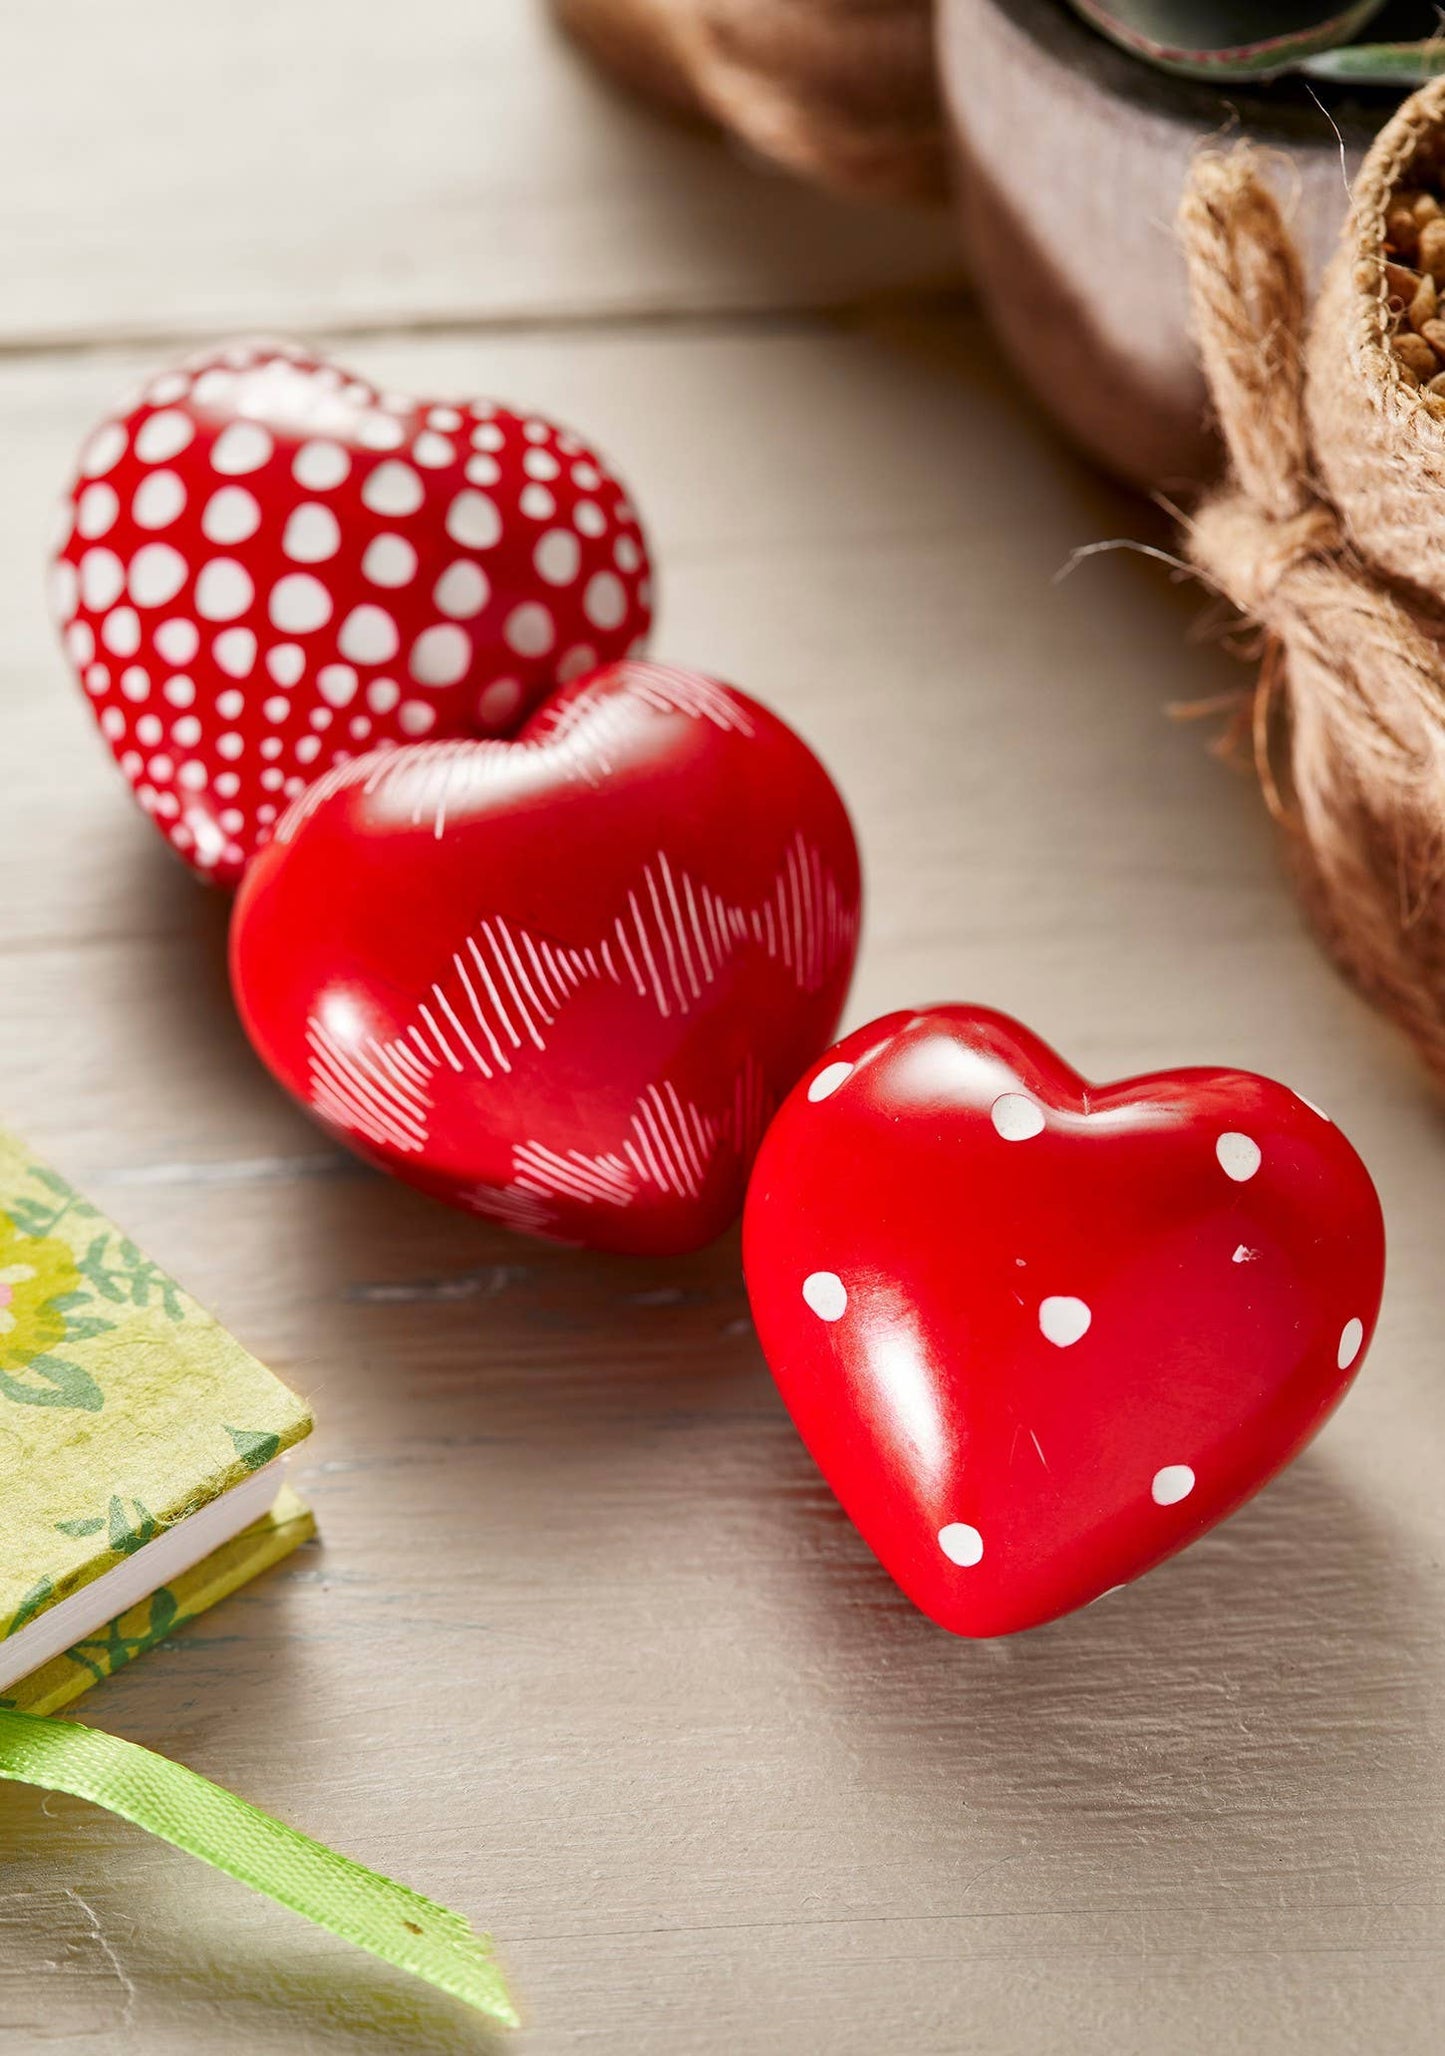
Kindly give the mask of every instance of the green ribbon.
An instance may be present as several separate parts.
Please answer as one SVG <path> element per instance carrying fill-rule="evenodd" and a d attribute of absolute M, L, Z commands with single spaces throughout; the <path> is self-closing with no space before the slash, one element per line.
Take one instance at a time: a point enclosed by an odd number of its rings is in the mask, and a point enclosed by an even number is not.
<path fill-rule="evenodd" d="M 476 1934 L 461 1916 L 327 1848 L 198 1775 L 140 1746 L 74 1723 L 0 1709 L 0 1776 L 94 1802 L 247 1884 L 306 1918 L 512 2027 L 519 2023 L 487 1938 Z"/>

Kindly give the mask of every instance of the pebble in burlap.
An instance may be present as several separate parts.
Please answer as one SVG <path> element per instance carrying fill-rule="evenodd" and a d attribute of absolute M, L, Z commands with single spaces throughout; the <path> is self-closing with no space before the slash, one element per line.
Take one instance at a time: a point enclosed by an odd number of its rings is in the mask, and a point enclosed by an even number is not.
<path fill-rule="evenodd" d="M 1233 473 L 1187 525 L 1186 549 L 1203 577 L 1267 632 L 1255 731 L 1267 791 L 1275 792 L 1306 901 L 1333 953 L 1370 998 L 1404 1026 L 1435 1075 L 1445 1082 L 1445 419 L 1439 406 L 1405 378 L 1390 341 L 1394 320 L 1385 275 L 1386 207 L 1445 128 L 1445 79 L 1417 92 L 1382 131 L 1360 172 L 1341 245 L 1327 273 L 1307 337 L 1300 261 L 1266 182 L 1266 161 L 1247 145 L 1198 157 L 1179 212 L 1198 341 Z M 1269 758 L 1274 743 L 1284 762 L 1277 788 Z"/>

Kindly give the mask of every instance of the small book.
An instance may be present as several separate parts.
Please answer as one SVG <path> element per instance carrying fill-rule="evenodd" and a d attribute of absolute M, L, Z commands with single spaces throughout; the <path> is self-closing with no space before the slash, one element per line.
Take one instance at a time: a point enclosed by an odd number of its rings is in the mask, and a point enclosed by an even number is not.
<path fill-rule="evenodd" d="M 0 1128 L 0 1706 L 36 1714 L 51 1713 L 290 1552 L 315 1531 L 311 1513 L 284 1482 L 285 1454 L 312 1429 L 310 1411 L 98 1210 Z"/>

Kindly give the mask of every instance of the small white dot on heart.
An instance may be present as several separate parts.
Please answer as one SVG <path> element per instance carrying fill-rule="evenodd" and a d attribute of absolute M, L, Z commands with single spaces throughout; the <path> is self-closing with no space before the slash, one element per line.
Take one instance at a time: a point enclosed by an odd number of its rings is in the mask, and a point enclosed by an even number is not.
<path fill-rule="evenodd" d="M 591 622 L 597 627 L 610 630 L 619 626 L 625 617 L 627 608 L 626 592 L 621 582 L 613 572 L 602 571 L 594 575 L 587 585 L 584 596 L 584 611 Z"/>
<path fill-rule="evenodd" d="M 208 782 L 208 775 L 205 765 L 193 760 L 182 764 L 178 773 L 178 783 L 184 788 L 191 791 L 202 791 Z"/>
<path fill-rule="evenodd" d="M 76 526 L 81 536 L 88 539 L 95 539 L 107 532 L 116 519 L 119 509 L 118 497 L 111 485 L 97 481 L 86 487 L 79 499 L 76 514 Z"/>
<path fill-rule="evenodd" d="M 167 409 L 150 416 L 141 426 L 135 437 L 135 453 L 147 464 L 165 463 L 186 448 L 193 439 L 195 428 L 189 416 L 179 410 Z"/>
<path fill-rule="evenodd" d="M 355 696 L 358 685 L 358 674 L 352 666 L 344 664 L 331 664 L 321 668 L 317 675 L 317 687 L 323 697 L 331 706 L 339 708 L 348 705 Z"/>
<path fill-rule="evenodd" d="M 146 475 L 133 496 L 131 510 L 134 522 L 143 529 L 154 530 L 171 525 L 184 510 L 186 502 L 185 487 L 176 473 L 165 469 Z"/>
<path fill-rule="evenodd" d="M 473 430 L 470 438 L 473 448 L 481 451 L 494 452 L 501 450 L 505 445 L 506 438 L 503 429 L 495 423 L 489 421 Z"/>
<path fill-rule="evenodd" d="M 1039 1325 L 1044 1337 L 1059 1348 L 1072 1346 L 1087 1333 L 1092 1321 L 1091 1310 L 1085 1302 L 1075 1296 L 1047 1296 L 1039 1307 Z"/>
<path fill-rule="evenodd" d="M 283 553 L 294 561 L 311 564 L 325 561 L 335 554 L 340 544 L 340 527 L 334 512 L 317 502 L 306 502 L 295 508 L 288 520 L 282 539 Z"/>
<path fill-rule="evenodd" d="M 237 759 L 243 754 L 244 746 L 242 737 L 234 732 L 225 732 L 217 739 L 216 748 L 218 755 L 224 759 L 233 760 Z"/>
<path fill-rule="evenodd" d="M 397 716 L 400 727 L 409 735 L 418 736 L 427 733 L 435 724 L 436 716 L 434 708 L 420 701 L 407 701 L 402 704 Z"/>
<path fill-rule="evenodd" d="M 502 537 L 502 520 L 495 504 L 484 492 L 465 490 L 455 496 L 448 509 L 445 522 L 446 531 L 453 540 L 465 547 L 480 549 L 492 548 Z"/>
<path fill-rule="evenodd" d="M 110 471 L 124 453 L 127 445 L 127 435 L 124 427 L 114 422 L 110 422 L 97 429 L 85 445 L 80 462 L 81 474 L 92 479 Z"/>
<path fill-rule="evenodd" d="M 264 701 L 262 711 L 265 718 L 273 724 L 279 724 L 287 719 L 291 710 L 291 702 L 283 695 L 272 695 Z"/>
<path fill-rule="evenodd" d="M 1001 1094 L 994 1102 L 991 1109 L 992 1124 L 1000 1137 L 1008 1141 L 1019 1141 L 1033 1138 L 1044 1130 L 1045 1118 L 1042 1108 L 1030 1096 L 1015 1092 Z"/>
<path fill-rule="evenodd" d="M 412 446 L 412 454 L 414 461 L 425 468 L 438 469 L 452 463 L 456 456 L 455 445 L 444 436 L 426 429 L 418 436 Z"/>
<path fill-rule="evenodd" d="M 124 734 L 126 724 L 124 714 L 118 707 L 110 706 L 101 711 L 100 724 L 103 733 L 112 741 L 117 740 Z"/>
<path fill-rule="evenodd" d="M 165 754 L 158 754 L 150 759 L 147 767 L 148 773 L 152 780 L 158 783 L 165 783 L 170 781 L 174 774 L 175 767 L 172 758 Z"/>
<path fill-rule="evenodd" d="M 108 548 L 97 547 L 86 550 L 79 563 L 79 590 L 81 599 L 91 611 L 100 612 L 111 606 L 123 590 L 125 579 L 124 569 L 118 556 Z M 56 566 L 57 574 L 63 567 Z"/>
<path fill-rule="evenodd" d="M 154 638 L 157 650 L 166 662 L 178 665 L 188 663 L 195 655 L 200 643 L 199 632 L 195 624 L 188 619 L 177 617 L 161 624 L 155 632 Z"/>
<path fill-rule="evenodd" d="M 853 1062 L 839 1060 L 825 1066 L 814 1076 L 807 1089 L 807 1097 L 810 1102 L 818 1102 L 826 1099 L 836 1092 L 854 1069 Z"/>
<path fill-rule="evenodd" d="M 584 461 L 573 465 L 572 476 L 577 485 L 585 491 L 594 491 L 601 483 L 601 475 L 594 465 L 589 462 Z"/>
<path fill-rule="evenodd" d="M 284 783 L 284 775 L 280 769 L 274 766 L 269 766 L 260 773 L 260 782 L 263 788 L 269 791 L 280 791 Z"/>
<path fill-rule="evenodd" d="M 388 678 L 373 680 L 366 690 L 366 701 L 373 713 L 382 714 L 390 712 L 399 703 L 400 689 L 396 681 Z"/>
<path fill-rule="evenodd" d="M 614 560 L 620 569 L 630 574 L 634 573 L 641 567 L 642 555 L 638 543 L 630 534 L 620 535 L 614 545 Z"/>
<path fill-rule="evenodd" d="M 415 575 L 418 561 L 415 549 L 405 538 L 387 531 L 376 536 L 367 547 L 362 559 L 362 573 L 371 583 L 390 589 L 398 588 L 409 583 Z"/>
<path fill-rule="evenodd" d="M 241 678 L 249 676 L 254 667 L 257 653 L 257 637 L 249 628 L 233 627 L 223 631 L 214 638 L 212 652 L 218 667 L 230 677 Z"/>
<path fill-rule="evenodd" d="M 219 813 L 219 825 L 227 835 L 236 835 L 244 828 L 245 818 L 240 809 L 228 808 Z"/>
<path fill-rule="evenodd" d="M 125 657 L 134 655 L 140 645 L 140 619 L 132 607 L 123 606 L 114 609 L 104 617 L 101 630 L 101 641 L 113 654 Z"/>
<path fill-rule="evenodd" d="M 389 517 L 399 517 L 414 513 L 422 506 L 425 495 L 421 479 L 413 468 L 398 460 L 388 460 L 379 465 L 366 480 L 361 491 L 362 503 L 374 512 Z"/>
<path fill-rule="evenodd" d="M 552 648 L 555 638 L 555 627 L 549 610 L 539 602 L 525 602 L 513 609 L 505 624 L 504 637 L 507 643 L 517 654 L 527 657 L 542 657 Z"/>
<path fill-rule="evenodd" d="M 164 733 L 162 721 L 155 714 L 145 714 L 138 719 L 135 731 L 137 740 L 146 747 L 152 748 L 160 742 Z"/>
<path fill-rule="evenodd" d="M 810 1274 L 803 1282 L 802 1295 L 810 1310 L 821 1320 L 831 1323 L 841 1318 L 848 1306 L 848 1295 L 842 1280 L 833 1272 L 821 1271 Z"/>
<path fill-rule="evenodd" d="M 143 545 L 131 561 L 128 576 L 128 587 L 131 597 L 138 605 L 152 607 L 164 604 L 175 597 L 185 584 L 189 574 L 186 559 L 167 543 L 155 542 Z"/>
<path fill-rule="evenodd" d="M 522 690 L 519 680 L 509 677 L 493 679 L 477 696 L 476 717 L 483 726 L 496 730 L 503 727 L 514 718 L 521 704 Z"/>
<path fill-rule="evenodd" d="M 355 426 L 355 438 L 363 447 L 373 450 L 389 450 L 399 448 L 406 439 L 403 426 L 388 413 L 371 412 L 362 416 Z"/>
<path fill-rule="evenodd" d="M 1356 1317 L 1347 1321 L 1340 1335 L 1337 1353 L 1338 1368 L 1342 1370 L 1348 1369 L 1358 1357 L 1363 1342 L 1364 1330 L 1362 1321 Z"/>
<path fill-rule="evenodd" d="M 501 468 L 495 458 L 484 455 L 477 455 L 468 460 L 464 474 L 469 483 L 479 486 L 488 487 L 496 485 L 501 478 Z"/>
<path fill-rule="evenodd" d="M 196 689 L 193 680 L 184 674 L 177 674 L 166 681 L 163 687 L 163 694 L 168 703 L 179 708 L 187 707 L 195 703 Z"/>
<path fill-rule="evenodd" d="M 222 772 L 215 777 L 214 784 L 217 795 L 223 798 L 233 798 L 240 790 L 240 781 L 238 776 L 231 772 Z"/>
<path fill-rule="evenodd" d="M 227 486 L 219 489 L 210 497 L 202 514 L 201 529 L 208 540 L 225 546 L 248 539 L 259 528 L 261 516 L 259 504 L 251 492 L 242 486 Z"/>
<path fill-rule="evenodd" d="M 551 519 L 557 510 L 553 494 L 543 485 L 534 482 L 528 484 L 522 491 L 518 503 L 521 511 L 530 518 L 538 521 Z"/>
<path fill-rule="evenodd" d="M 204 370 L 195 382 L 193 397 L 200 406 L 220 408 L 227 406 L 236 387 L 237 381 L 233 373 L 214 366 Z"/>
<path fill-rule="evenodd" d="M 366 715 L 357 715 L 352 718 L 348 725 L 348 732 L 352 739 L 358 741 L 363 741 L 371 734 L 372 726 L 371 720 Z"/>
<path fill-rule="evenodd" d="M 85 673 L 85 683 L 87 691 L 95 696 L 104 692 L 110 681 L 110 670 L 104 663 L 97 662 L 88 666 Z"/>
<path fill-rule="evenodd" d="M 558 477 L 561 466 L 548 450 L 534 448 L 526 453 L 523 460 L 523 468 L 527 476 L 535 480 L 549 481 Z"/>
<path fill-rule="evenodd" d="M 133 781 L 139 776 L 144 767 L 144 760 L 138 752 L 131 750 L 124 753 L 119 760 L 120 767 L 127 778 Z"/>
<path fill-rule="evenodd" d="M 146 388 L 146 399 L 158 406 L 166 406 L 185 397 L 189 389 L 190 381 L 183 373 L 173 372 L 160 375 Z"/>
<path fill-rule="evenodd" d="M 1221 1167 L 1229 1178 L 1237 1182 L 1246 1182 L 1256 1174 L 1260 1167 L 1262 1155 L 1259 1145 L 1250 1136 L 1237 1132 L 1224 1132 L 1216 1140 L 1216 1155 Z"/>
<path fill-rule="evenodd" d="M 253 422 L 234 422 L 224 429 L 212 449 L 210 459 L 213 470 L 227 476 L 247 475 L 265 464 L 272 454 L 273 442 L 267 430 Z"/>
<path fill-rule="evenodd" d="M 300 738 L 295 746 L 295 757 L 298 762 L 308 764 L 316 760 L 322 746 L 319 736 L 309 735 Z"/>
<path fill-rule="evenodd" d="M 436 582 L 433 593 L 434 602 L 441 612 L 457 619 L 472 619 L 484 609 L 490 596 L 490 583 L 480 567 L 469 560 L 458 560 L 450 565 Z"/>
<path fill-rule="evenodd" d="M 343 446 L 331 440 L 314 440 L 303 443 L 293 460 L 292 476 L 308 491 L 326 491 L 334 488 L 345 480 L 351 468 L 351 458 Z"/>
<path fill-rule="evenodd" d="M 300 645 L 292 643 L 281 643 L 271 647 L 266 654 L 265 666 L 269 674 L 276 683 L 288 689 L 300 681 L 305 669 L 305 654 Z"/>
<path fill-rule="evenodd" d="M 593 501 L 583 500 L 577 503 L 573 511 L 573 524 L 580 533 L 594 539 L 604 534 L 608 524 L 603 512 Z"/>
<path fill-rule="evenodd" d="M 195 600 L 196 611 L 205 620 L 228 621 L 245 612 L 254 599 L 254 589 L 249 573 L 238 561 L 227 558 L 214 558 L 202 566 L 196 585 Z"/>
<path fill-rule="evenodd" d="M 232 688 L 219 693 L 216 700 L 216 710 L 223 720 L 232 720 L 239 718 L 245 708 L 245 697 L 239 690 Z"/>
<path fill-rule="evenodd" d="M 454 432 L 461 429 L 464 425 L 463 416 L 456 408 L 449 405 L 436 405 L 429 409 L 426 417 L 429 425 L 435 429 Z"/>
<path fill-rule="evenodd" d="M 179 746 L 185 748 L 193 747 L 199 742 L 201 734 L 201 724 L 194 715 L 184 715 L 173 723 L 171 733 L 173 741 Z"/>
<path fill-rule="evenodd" d="M 298 797 L 305 788 L 305 782 L 298 776 L 292 776 L 285 779 L 283 791 L 286 797 L 292 799 Z"/>
<path fill-rule="evenodd" d="M 281 578 L 272 589 L 269 602 L 269 612 L 272 623 L 285 634 L 298 634 L 312 632 L 324 626 L 331 616 L 332 604 L 326 587 L 310 574 L 294 573 Z"/>
<path fill-rule="evenodd" d="M 565 652 L 557 666 L 556 676 L 559 683 L 565 683 L 597 667 L 597 653 L 590 645 L 576 645 Z"/>
<path fill-rule="evenodd" d="M 574 581 L 580 568 L 581 550 L 576 536 L 570 529 L 549 529 L 538 541 L 533 554 L 534 565 L 539 575 L 550 584 L 561 587 Z"/>
<path fill-rule="evenodd" d="M 312 708 L 308 718 L 312 727 L 318 731 L 323 731 L 331 725 L 333 718 L 331 710 L 326 707 Z"/>
<path fill-rule="evenodd" d="M 983 1538 L 977 1528 L 967 1523 L 954 1522 L 947 1524 L 938 1531 L 937 1538 L 940 1549 L 951 1562 L 960 1567 L 969 1568 L 977 1565 L 982 1559 L 984 1552 Z"/>
<path fill-rule="evenodd" d="M 399 640 L 395 623 L 389 612 L 379 606 L 364 603 L 352 609 L 341 625 L 338 638 L 338 646 L 342 654 L 354 662 L 374 665 L 387 662 L 397 651 Z"/>
<path fill-rule="evenodd" d="M 472 646 L 469 635 L 461 627 L 450 624 L 436 624 L 418 636 L 412 646 L 409 662 L 410 674 L 419 684 L 437 687 L 453 684 L 463 677 L 471 662 Z"/>
<path fill-rule="evenodd" d="M 142 703 L 149 697 L 151 686 L 150 676 L 146 669 L 138 664 L 126 667 L 120 674 L 120 688 L 125 697 L 133 703 Z"/>
<path fill-rule="evenodd" d="M 1151 1494 L 1156 1504 L 1163 1506 L 1175 1504 L 1183 1500 L 1193 1491 L 1196 1481 L 1194 1470 L 1188 1464 L 1171 1464 L 1163 1467 L 1154 1474 L 1151 1487 Z"/>
<path fill-rule="evenodd" d="M 93 631 L 87 622 L 75 619 L 66 630 L 65 639 L 67 651 L 76 667 L 83 668 L 91 662 L 95 654 L 95 640 Z"/>

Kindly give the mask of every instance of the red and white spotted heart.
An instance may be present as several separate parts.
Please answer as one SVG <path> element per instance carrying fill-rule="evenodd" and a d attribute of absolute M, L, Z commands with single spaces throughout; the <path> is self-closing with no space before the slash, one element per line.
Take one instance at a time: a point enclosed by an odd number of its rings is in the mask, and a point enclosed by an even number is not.
<path fill-rule="evenodd" d="M 151 381 L 133 406 L 95 429 L 82 451 L 52 569 L 52 607 L 102 733 L 145 810 L 175 851 L 207 878 L 234 883 L 284 807 L 310 780 L 357 753 L 428 738 L 509 733 L 553 686 L 637 647 L 650 625 L 650 575 L 644 536 L 620 483 L 593 451 L 551 421 L 487 402 L 434 403 L 384 391 L 293 346 L 246 345 L 213 351 Z"/>

